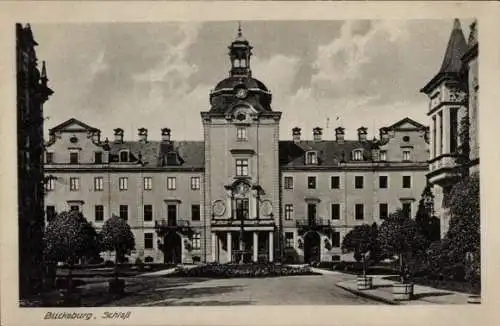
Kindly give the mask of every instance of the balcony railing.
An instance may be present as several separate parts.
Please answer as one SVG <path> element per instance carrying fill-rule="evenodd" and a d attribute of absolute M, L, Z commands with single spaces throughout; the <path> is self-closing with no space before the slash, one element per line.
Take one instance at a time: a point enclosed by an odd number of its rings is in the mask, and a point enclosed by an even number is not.
<path fill-rule="evenodd" d="M 160 234 L 168 232 L 170 230 L 175 230 L 183 232 L 183 231 L 187 231 L 191 230 L 190 220 L 174 220 L 162 219 L 160 220 L 156 220 L 155 223 L 155 230 Z"/>
<path fill-rule="evenodd" d="M 261 219 L 244 219 L 243 222 L 243 226 L 272 226 L 276 223 L 274 219 L 268 219 L 270 218 L 265 219 L 259 218 Z M 215 218 L 211 220 L 211 225 L 214 226 L 236 226 L 240 227 L 242 223 L 242 220 L 238 219 L 215 219 Z"/>
<path fill-rule="evenodd" d="M 331 230 L 332 224 L 330 219 L 326 218 L 318 217 L 314 217 L 316 218 L 305 218 L 296 220 L 296 225 L 299 232 L 303 234 L 304 233 L 308 231 L 316 231 L 325 232 L 329 230 Z"/>

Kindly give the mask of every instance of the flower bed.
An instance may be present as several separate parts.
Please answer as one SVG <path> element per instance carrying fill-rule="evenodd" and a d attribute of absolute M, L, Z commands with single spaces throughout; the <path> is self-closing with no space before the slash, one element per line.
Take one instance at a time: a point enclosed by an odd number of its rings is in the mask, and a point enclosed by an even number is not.
<path fill-rule="evenodd" d="M 176 272 L 169 275 L 169 276 L 182 277 L 199 277 L 222 278 L 235 278 L 240 277 L 244 278 L 267 277 L 289 276 L 300 275 L 318 275 L 318 273 L 313 273 L 310 267 L 294 267 L 285 265 L 267 264 L 245 264 L 241 265 L 233 264 L 219 264 L 215 263 L 213 264 L 202 265 L 191 268 L 178 268 Z"/>

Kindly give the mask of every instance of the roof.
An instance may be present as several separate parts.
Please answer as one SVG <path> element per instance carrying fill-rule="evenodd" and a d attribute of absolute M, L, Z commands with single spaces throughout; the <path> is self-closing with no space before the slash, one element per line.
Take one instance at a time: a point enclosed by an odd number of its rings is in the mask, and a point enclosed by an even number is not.
<path fill-rule="evenodd" d="M 467 43 L 465 37 L 461 28 L 460 21 L 455 18 L 453 27 L 448 43 L 443 60 L 439 73 L 459 73 L 462 68 L 462 63 L 461 59 L 463 55 L 464 55 L 468 48 Z"/>
<path fill-rule="evenodd" d="M 346 140 L 341 143 L 332 140 L 316 141 L 305 140 L 297 142 L 291 141 L 279 141 L 279 149 L 280 167 L 306 167 L 304 154 L 308 151 L 317 151 L 319 164 L 328 166 L 337 165 L 342 161 L 345 162 L 353 162 L 352 153 L 355 149 L 364 149 L 364 161 L 371 161 L 371 150 L 377 147 L 377 141 L 368 141 Z M 358 163 L 361 161 L 354 161 Z"/>
<path fill-rule="evenodd" d="M 424 93 L 429 93 L 441 81 L 445 79 L 450 79 L 459 78 L 463 67 L 462 58 L 467 51 L 468 47 L 465 37 L 461 28 L 459 19 L 455 19 L 448 43 L 446 48 L 441 67 L 438 72 L 420 91 Z"/>
<path fill-rule="evenodd" d="M 80 121 L 74 118 L 72 118 L 50 129 L 49 130 L 50 134 L 66 128 L 71 125 L 76 125 L 88 131 L 100 132 L 100 130 Z"/>
<path fill-rule="evenodd" d="M 172 141 L 168 142 L 156 141 L 140 142 L 142 141 L 125 141 L 121 143 L 113 142 L 109 142 L 110 150 L 110 160 L 113 162 L 118 162 L 119 153 L 123 150 L 128 150 L 130 154 L 130 161 L 135 162 L 140 161 L 144 167 L 165 167 L 188 168 L 204 168 L 204 141 Z M 167 159 L 167 153 L 175 153 L 176 164 L 171 164 Z"/>
<path fill-rule="evenodd" d="M 410 118 L 407 117 L 397 122 L 392 125 L 386 127 L 383 129 L 391 130 L 401 128 L 406 129 L 411 128 L 412 125 L 415 129 L 427 129 L 428 127 L 423 125 L 416 121 Z"/>
<path fill-rule="evenodd" d="M 214 91 L 222 89 L 232 89 L 236 86 L 240 85 L 244 85 L 248 89 L 259 89 L 263 90 L 267 92 L 269 91 L 265 84 L 257 79 L 250 77 L 240 76 L 242 77 L 235 76 L 231 76 L 224 79 L 219 82 L 215 87 Z"/>

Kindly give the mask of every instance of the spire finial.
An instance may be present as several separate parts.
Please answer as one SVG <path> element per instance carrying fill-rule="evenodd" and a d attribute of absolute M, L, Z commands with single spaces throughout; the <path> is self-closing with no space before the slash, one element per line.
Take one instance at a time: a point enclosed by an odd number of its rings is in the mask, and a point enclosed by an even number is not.
<path fill-rule="evenodd" d="M 242 36 L 241 21 L 238 21 L 238 37 L 242 37 Z"/>
<path fill-rule="evenodd" d="M 457 18 L 454 19 L 453 27 L 454 31 L 456 29 L 461 29 L 461 27 L 460 20 Z"/>

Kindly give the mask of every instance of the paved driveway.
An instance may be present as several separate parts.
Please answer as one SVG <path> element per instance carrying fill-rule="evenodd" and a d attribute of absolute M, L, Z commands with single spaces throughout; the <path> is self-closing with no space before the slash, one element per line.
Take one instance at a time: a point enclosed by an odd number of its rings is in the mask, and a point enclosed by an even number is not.
<path fill-rule="evenodd" d="M 251 278 L 245 279 L 241 278 L 225 279 L 199 279 L 179 278 L 175 279 L 163 278 L 163 280 L 154 277 L 155 283 L 147 286 L 144 289 L 111 304 L 115 306 L 180 306 L 199 305 L 203 306 L 216 305 L 325 305 L 348 304 L 380 304 L 374 301 L 359 297 L 336 286 L 335 283 L 352 278 L 355 276 L 333 273 L 326 275 L 302 276 L 295 276 L 272 278 Z M 149 281 L 153 281 L 153 277 Z"/>

